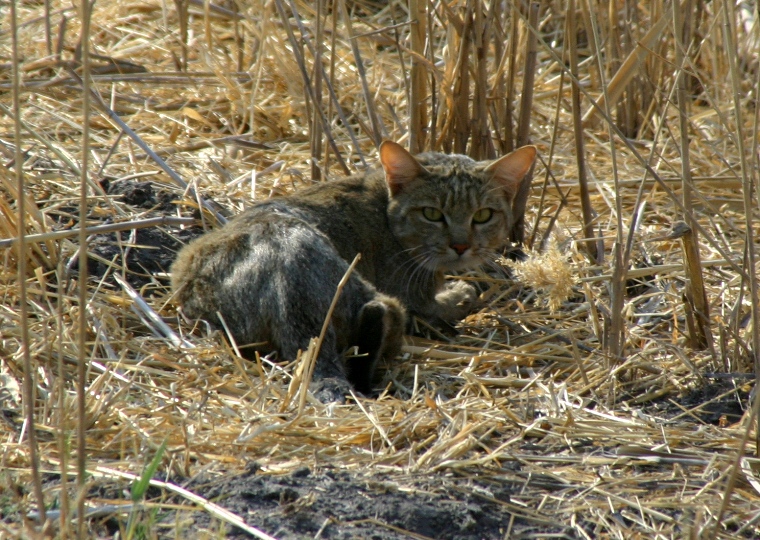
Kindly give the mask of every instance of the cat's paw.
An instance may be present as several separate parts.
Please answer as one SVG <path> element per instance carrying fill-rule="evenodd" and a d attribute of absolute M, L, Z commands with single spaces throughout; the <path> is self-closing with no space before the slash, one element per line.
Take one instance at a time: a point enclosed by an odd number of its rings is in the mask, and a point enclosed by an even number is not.
<path fill-rule="evenodd" d="M 342 404 L 346 403 L 346 396 L 350 395 L 352 387 L 347 380 L 331 377 L 326 377 L 311 381 L 310 390 L 314 396 L 321 402 L 325 404 L 335 402 Z"/>
<path fill-rule="evenodd" d="M 450 322 L 462 319 L 474 309 L 478 296 L 477 290 L 472 284 L 459 280 L 455 281 L 447 282 L 442 290 L 436 294 L 435 298 L 438 309 L 438 317 L 447 322 Z"/>

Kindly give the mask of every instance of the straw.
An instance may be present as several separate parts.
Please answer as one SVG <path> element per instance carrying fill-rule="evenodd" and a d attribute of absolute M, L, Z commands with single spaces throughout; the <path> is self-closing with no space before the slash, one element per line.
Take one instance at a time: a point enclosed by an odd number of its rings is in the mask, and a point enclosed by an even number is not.
<path fill-rule="evenodd" d="M 504 536 L 555 534 L 591 538 L 731 538 L 760 536 L 755 410 L 749 406 L 760 332 L 757 322 L 756 197 L 756 111 L 758 23 L 741 3 L 691 3 L 690 18 L 672 18 L 685 3 L 616 4 L 611 12 L 585 0 L 513 5 L 449 2 L 257 1 L 239 4 L 230 12 L 211 2 L 93 3 L 88 56 L 79 41 L 85 30 L 78 10 L 53 1 L 11 3 L 17 13 L 18 55 L 7 28 L 0 39 L 2 58 L 19 60 L 18 86 L 10 64 L 0 72 L 0 380 L 4 419 L 0 426 L 1 536 L 92 535 L 108 510 L 111 522 L 126 528 L 125 500 L 99 500 L 99 490 L 120 497 L 123 479 L 138 479 L 149 454 L 168 441 L 156 478 L 233 477 L 255 461 L 266 477 L 331 466 L 361 481 L 379 478 L 392 489 L 407 490 L 421 476 L 454 498 L 497 505 L 515 517 Z M 527 261 L 505 268 L 496 261 L 463 276 L 481 291 L 478 306 L 448 335 L 420 323 L 393 364 L 384 368 L 376 400 L 356 395 L 345 404 L 322 405 L 307 390 L 316 344 L 300 358 L 242 360 L 222 332 L 179 316 L 166 274 L 154 273 L 138 287 L 122 256 L 69 270 L 81 247 L 90 242 L 88 261 L 102 257 L 93 248 L 115 231 L 188 227 L 208 218 L 203 201 L 230 218 L 254 203 L 377 166 L 376 141 L 387 137 L 428 150 L 498 157 L 529 137 L 540 156 L 525 204 Z M 147 509 L 193 504 L 195 513 L 276 536 L 245 517 L 224 513 L 224 504 L 154 478 L 155 498 L 142 506 L 146 536 L 180 533 L 149 521 Z M 100 180 L 149 181 L 173 209 L 135 207 L 103 192 Z M 670 232 L 683 220 L 697 236 L 688 245 Z M 368 515 L 362 524 L 392 534 L 407 534 Z M 165 255 L 168 248 L 129 243 L 126 250 Z M 578 60 L 567 65 L 562 47 L 573 43 Z M 87 117 L 87 101 L 100 108 Z M 87 276 L 98 265 L 110 271 Z"/>

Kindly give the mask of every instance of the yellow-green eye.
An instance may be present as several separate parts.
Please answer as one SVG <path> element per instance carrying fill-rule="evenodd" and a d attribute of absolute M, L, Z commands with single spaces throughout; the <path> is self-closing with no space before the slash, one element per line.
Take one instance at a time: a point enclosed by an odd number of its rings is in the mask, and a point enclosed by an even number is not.
<path fill-rule="evenodd" d="M 423 215 L 427 220 L 436 222 L 443 221 L 444 217 L 442 212 L 438 209 L 433 207 L 424 207 L 422 210 Z"/>
<path fill-rule="evenodd" d="M 474 223 L 478 224 L 482 224 L 488 222 L 492 218 L 493 214 L 492 209 L 488 208 L 482 208 L 475 212 L 472 219 Z"/>

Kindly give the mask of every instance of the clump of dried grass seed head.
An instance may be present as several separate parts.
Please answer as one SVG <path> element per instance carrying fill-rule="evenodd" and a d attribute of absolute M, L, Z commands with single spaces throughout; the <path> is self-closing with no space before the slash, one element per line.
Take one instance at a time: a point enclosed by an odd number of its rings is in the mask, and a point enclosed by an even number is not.
<path fill-rule="evenodd" d="M 545 252 L 529 251 L 527 260 L 521 261 L 513 261 L 502 257 L 499 262 L 513 270 L 519 280 L 536 291 L 542 304 L 546 305 L 552 313 L 556 312 L 570 296 L 576 281 L 571 265 L 554 243 Z"/>

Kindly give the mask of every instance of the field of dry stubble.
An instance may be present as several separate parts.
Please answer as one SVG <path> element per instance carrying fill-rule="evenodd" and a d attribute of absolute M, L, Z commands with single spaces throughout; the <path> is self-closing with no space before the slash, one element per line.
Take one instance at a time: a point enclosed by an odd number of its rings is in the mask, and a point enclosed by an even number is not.
<path fill-rule="evenodd" d="M 750 396 L 760 335 L 756 318 L 757 138 L 760 32 L 755 4 L 748 2 L 647 2 L 543 0 L 530 6 L 509 2 L 330 0 L 97 1 L 87 25 L 78 4 L 13 0 L 0 6 L 0 340 L 0 538 L 33 537 L 205 538 L 231 536 L 267 538 L 757 538 L 760 534 L 760 474 Z M 388 371 L 380 397 L 325 405 L 308 396 L 297 366 L 240 360 L 220 334 L 179 319 L 169 288 L 168 267 L 182 244 L 253 202 L 374 166 L 378 143 L 387 137 L 409 147 L 493 158 L 529 140 L 541 154 L 526 201 L 524 237 L 528 258 L 503 273 L 476 273 L 483 307 L 462 321 L 454 338 L 423 327 L 405 342 L 402 359 Z M 81 226 L 87 226 L 87 273 L 80 271 Z"/>

